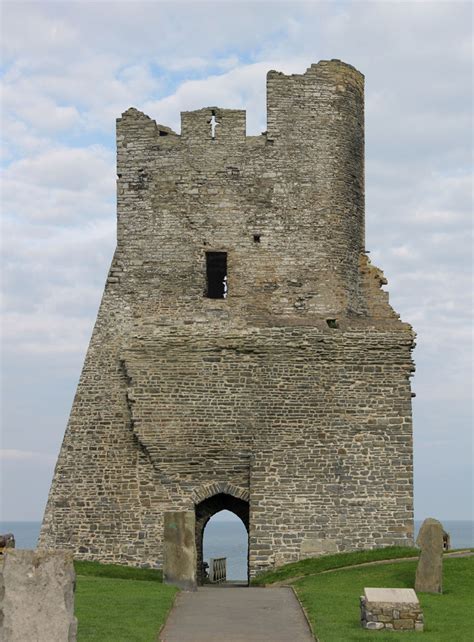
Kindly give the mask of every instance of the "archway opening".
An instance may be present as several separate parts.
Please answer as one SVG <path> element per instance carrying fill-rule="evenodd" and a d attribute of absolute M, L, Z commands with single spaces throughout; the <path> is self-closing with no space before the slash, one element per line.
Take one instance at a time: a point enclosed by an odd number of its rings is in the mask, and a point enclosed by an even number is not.
<path fill-rule="evenodd" d="M 242 580 L 248 584 L 248 541 L 249 519 L 249 505 L 247 501 L 225 493 L 218 493 L 196 504 L 196 539 L 197 561 L 197 578 L 199 584 L 203 584 L 205 579 L 204 564 L 205 559 L 203 543 L 205 528 L 209 523 L 208 538 L 206 542 L 206 553 L 214 552 L 210 557 L 223 556 L 229 558 L 229 568 L 228 579 Z M 233 576 L 242 575 L 242 549 L 246 560 L 243 578 Z M 215 515 L 218 516 L 216 520 L 210 521 Z"/>
<path fill-rule="evenodd" d="M 203 562 L 209 564 L 210 558 L 226 558 L 226 580 L 231 582 L 248 583 L 248 533 L 241 519 L 229 511 L 223 510 L 211 517 L 203 530 Z"/>

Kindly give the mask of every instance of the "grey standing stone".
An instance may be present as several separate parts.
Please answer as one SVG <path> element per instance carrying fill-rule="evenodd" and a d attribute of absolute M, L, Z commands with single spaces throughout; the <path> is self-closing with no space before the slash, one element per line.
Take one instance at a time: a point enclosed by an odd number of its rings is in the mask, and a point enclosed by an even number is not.
<path fill-rule="evenodd" d="M 197 564 L 195 538 L 195 516 L 193 511 L 183 511 L 179 512 L 165 512 L 164 517 L 164 554 L 163 577 L 165 583 L 174 585 L 185 590 L 196 590 L 197 585 L 196 574 L 196 568 Z"/>
<path fill-rule="evenodd" d="M 0 642 L 75 642 L 77 633 L 77 621 L 74 615 L 74 600 L 75 578 L 72 554 L 61 551 L 49 551 L 17 550 L 12 549 L 6 553 L 0 575 Z"/>
<path fill-rule="evenodd" d="M 424 520 L 419 532 L 416 543 L 421 549 L 421 551 L 416 573 L 415 590 L 421 592 L 438 593 L 442 593 L 442 562 L 443 544 L 445 532 L 441 523 L 437 519 L 429 518 Z"/>

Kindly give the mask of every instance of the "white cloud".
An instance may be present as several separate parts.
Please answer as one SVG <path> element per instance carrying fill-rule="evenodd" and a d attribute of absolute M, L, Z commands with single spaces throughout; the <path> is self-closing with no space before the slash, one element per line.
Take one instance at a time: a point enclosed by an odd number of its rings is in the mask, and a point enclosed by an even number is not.
<path fill-rule="evenodd" d="M 38 354 L 54 355 L 56 353 L 83 353 L 90 338 L 91 327 L 90 318 L 81 318 L 65 319 L 53 309 L 51 314 L 40 308 L 32 314 L 5 314 L 2 326 L 3 341 L 20 352 L 33 355 Z"/>
<path fill-rule="evenodd" d="M 13 85 L 4 85 L 2 99 L 2 107 L 6 112 L 16 114 L 13 123 L 26 122 L 36 130 L 50 135 L 65 130 L 69 130 L 79 124 L 80 117 L 78 109 L 74 106 L 68 105 L 62 106 L 56 103 L 48 96 L 34 90 L 34 87 L 23 88 L 20 83 Z"/>
<path fill-rule="evenodd" d="M 15 461 L 19 462 L 30 461 L 35 461 L 39 463 L 51 464 L 55 462 L 56 458 L 56 454 L 43 453 L 30 451 L 10 449 L 0 449 L 0 460 L 7 461 Z"/>
<path fill-rule="evenodd" d="M 114 246 L 115 232 L 115 220 L 111 217 L 88 225 L 78 224 L 67 227 L 49 226 L 43 222 L 19 225 L 7 224 L 6 229 L 10 248 L 4 252 L 4 310 L 2 324 L 2 338 L 9 351 L 18 351 L 25 354 L 83 353 L 86 349 L 103 289 Z"/>
<path fill-rule="evenodd" d="M 98 145 L 86 148 L 62 148 L 50 149 L 37 155 L 14 162 L 10 165 L 6 173 L 6 179 L 45 187 L 49 189 L 59 188 L 74 192 L 90 190 L 98 191 L 98 196 L 103 196 L 111 191 L 114 187 L 115 178 L 113 173 L 114 163 L 113 152 Z"/>
<path fill-rule="evenodd" d="M 419 254 L 414 248 L 409 246 L 405 244 L 400 246 L 394 247 L 390 250 L 393 255 L 401 259 L 416 260 L 419 258 Z"/>
<path fill-rule="evenodd" d="M 266 96 L 266 74 L 271 69 L 277 69 L 286 73 L 303 73 L 309 65 L 297 57 L 290 60 L 267 60 L 262 62 L 240 66 L 223 74 L 212 75 L 202 79 L 183 82 L 174 94 L 159 100 L 146 102 L 141 106 L 142 110 L 162 124 L 169 124 L 175 131 L 180 132 L 180 112 L 197 109 L 209 105 L 217 105 L 224 108 L 242 108 L 247 110 L 247 135 L 256 135 L 266 130 L 265 100 Z"/>
<path fill-rule="evenodd" d="M 67 225 L 80 217 L 85 225 L 92 219 L 111 213 L 115 187 L 114 151 L 98 146 L 93 146 L 85 148 L 53 148 L 38 152 L 11 163 L 4 172 L 3 183 L 3 205 L 5 213 L 10 216 L 13 212 L 24 220 L 31 219 L 57 221 Z"/>
<path fill-rule="evenodd" d="M 2 160 L 8 163 L 13 161 L 17 157 L 37 153 L 49 146 L 49 139 L 32 130 L 29 126 L 22 122 L 17 120 L 5 120 L 2 124 L 2 133 L 5 144 L 1 147 Z"/>

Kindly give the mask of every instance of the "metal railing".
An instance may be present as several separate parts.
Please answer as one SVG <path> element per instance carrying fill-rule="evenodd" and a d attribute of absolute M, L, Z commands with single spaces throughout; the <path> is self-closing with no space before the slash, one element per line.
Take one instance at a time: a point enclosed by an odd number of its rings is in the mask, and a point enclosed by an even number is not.
<path fill-rule="evenodd" d="M 225 557 L 221 558 L 210 558 L 209 565 L 209 583 L 218 583 L 226 581 L 226 558 Z"/>

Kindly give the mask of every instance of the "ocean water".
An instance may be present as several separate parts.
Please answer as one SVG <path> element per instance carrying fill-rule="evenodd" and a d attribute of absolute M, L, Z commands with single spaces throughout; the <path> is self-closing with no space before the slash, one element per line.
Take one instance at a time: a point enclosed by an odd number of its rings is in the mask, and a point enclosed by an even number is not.
<path fill-rule="evenodd" d="M 204 532 L 204 559 L 208 561 L 212 557 L 227 557 L 227 576 L 229 580 L 246 580 L 247 574 L 247 532 L 242 522 L 237 518 L 233 517 L 225 520 L 211 519 Z M 40 522 L 12 522 L 2 521 L 0 525 L 0 533 L 12 532 L 15 536 L 16 547 L 30 549 L 36 547 L 40 529 Z M 442 522 L 446 531 L 450 533 L 452 548 L 474 548 L 474 522 L 465 520 L 461 521 L 454 521 L 446 520 Z M 422 521 L 415 521 L 415 532 L 417 533 Z"/>
<path fill-rule="evenodd" d="M 36 547 L 41 525 L 41 522 L 31 521 L 0 521 L 0 534 L 13 533 L 15 537 L 15 542 L 16 548 L 29 549 L 33 549 Z"/>

